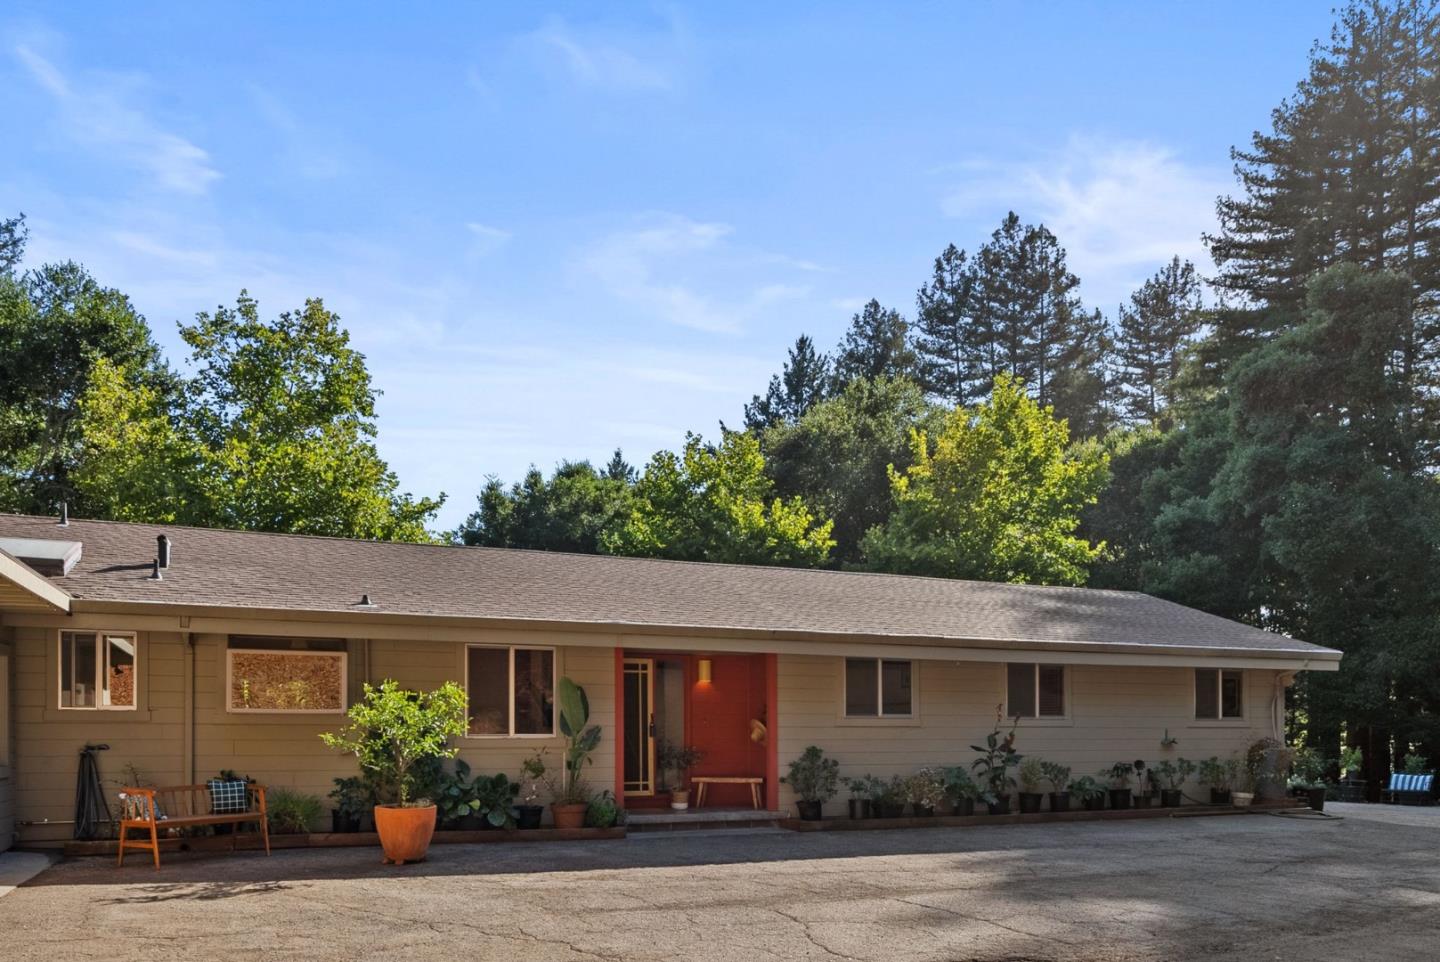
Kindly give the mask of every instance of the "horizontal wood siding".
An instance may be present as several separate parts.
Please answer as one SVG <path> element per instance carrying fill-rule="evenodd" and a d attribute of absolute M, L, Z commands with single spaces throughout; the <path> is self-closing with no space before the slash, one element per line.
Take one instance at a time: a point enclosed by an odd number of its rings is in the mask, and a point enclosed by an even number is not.
<path fill-rule="evenodd" d="M 976 755 L 971 749 L 993 728 L 998 707 L 1004 702 L 1006 669 L 1004 664 L 926 661 L 918 663 L 919 718 L 911 720 L 864 720 L 843 718 L 842 658 L 780 655 L 778 665 L 780 772 L 809 745 L 818 745 L 840 762 L 842 776 L 910 774 L 923 766 L 969 765 Z M 1252 740 L 1272 733 L 1271 704 L 1275 671 L 1246 671 L 1245 718 L 1242 722 L 1198 722 L 1193 717 L 1193 673 L 1187 668 L 1068 666 L 1068 720 L 1021 720 L 1017 736 L 1017 751 L 1072 766 L 1075 775 L 1092 774 L 1116 762 L 1142 759 L 1149 763 L 1182 756 L 1194 760 L 1242 751 Z M 826 811 L 842 812 L 846 795 L 842 792 Z M 1167 730 L 1179 743 L 1169 750 L 1160 746 Z M 794 794 L 782 785 L 782 805 L 794 806 Z M 1194 795 L 1200 788 L 1193 782 L 1186 787 Z"/>

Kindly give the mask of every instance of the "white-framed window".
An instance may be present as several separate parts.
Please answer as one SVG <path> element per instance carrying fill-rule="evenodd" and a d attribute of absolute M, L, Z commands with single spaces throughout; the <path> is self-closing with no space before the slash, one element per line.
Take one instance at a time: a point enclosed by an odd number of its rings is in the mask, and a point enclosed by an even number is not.
<path fill-rule="evenodd" d="M 556 733 L 555 702 L 557 662 L 555 649 L 545 647 L 469 645 L 466 649 L 466 688 L 469 713 L 467 735 L 474 737 L 550 737 Z"/>
<path fill-rule="evenodd" d="M 1203 720 L 1243 719 L 1244 715 L 1244 671 L 1235 669 L 1195 668 L 1194 676 L 1195 719 Z"/>
<path fill-rule="evenodd" d="M 137 706 L 138 666 L 138 639 L 136 633 L 101 631 L 60 631 L 59 636 L 58 679 L 58 707 L 62 709 L 97 710 L 135 710 Z"/>
<path fill-rule="evenodd" d="M 235 713 L 332 714 L 345 712 L 347 705 L 347 654 L 343 651 L 229 648 L 226 652 L 227 666 L 227 711 Z"/>
<path fill-rule="evenodd" d="M 1066 675 L 1065 666 L 1022 663 L 1009 663 L 1007 667 L 1007 681 L 1006 716 L 1012 718 L 1067 718 Z"/>
<path fill-rule="evenodd" d="M 914 666 L 910 660 L 875 658 L 846 658 L 844 669 L 844 712 L 846 717 L 859 718 L 913 717 L 915 713 L 914 698 Z"/>

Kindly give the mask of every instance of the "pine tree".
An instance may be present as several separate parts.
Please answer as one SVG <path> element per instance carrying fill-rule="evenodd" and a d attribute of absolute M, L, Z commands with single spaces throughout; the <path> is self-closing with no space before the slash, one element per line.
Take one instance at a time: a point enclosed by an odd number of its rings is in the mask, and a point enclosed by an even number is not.
<path fill-rule="evenodd" d="M 801 334 L 789 352 L 781 374 L 773 376 L 764 396 L 755 395 L 745 406 L 744 420 L 748 430 L 761 430 L 773 424 L 793 424 L 812 407 L 828 395 L 830 384 L 830 362 L 827 356 L 817 353 L 811 337 Z"/>
<path fill-rule="evenodd" d="M 1177 256 L 1131 295 L 1130 304 L 1120 308 L 1115 353 L 1124 416 L 1134 423 L 1156 423 L 1174 401 L 1174 387 L 1182 350 L 1195 336 L 1201 324 L 1201 283 L 1192 263 Z"/>
<path fill-rule="evenodd" d="M 25 215 L 21 213 L 14 218 L 0 219 L 0 276 L 12 275 L 22 260 L 28 236 L 28 230 L 25 225 Z"/>
<path fill-rule="evenodd" d="M 613 453 L 602 474 L 604 479 L 633 483 L 638 476 L 638 472 L 624 457 L 621 448 L 617 447 Z"/>
<path fill-rule="evenodd" d="M 915 379 L 918 359 L 908 341 L 909 324 L 897 310 L 883 308 L 877 300 L 872 299 L 855 315 L 838 349 L 834 366 L 837 391 L 856 378 L 898 378 Z"/>
<path fill-rule="evenodd" d="M 919 381 L 926 393 L 951 405 L 967 404 L 978 399 L 975 388 L 986 379 L 976 370 L 980 360 L 976 352 L 975 293 L 977 273 L 966 252 L 950 244 L 935 260 L 931 280 L 917 291 L 917 310 L 913 344 L 917 359 Z"/>

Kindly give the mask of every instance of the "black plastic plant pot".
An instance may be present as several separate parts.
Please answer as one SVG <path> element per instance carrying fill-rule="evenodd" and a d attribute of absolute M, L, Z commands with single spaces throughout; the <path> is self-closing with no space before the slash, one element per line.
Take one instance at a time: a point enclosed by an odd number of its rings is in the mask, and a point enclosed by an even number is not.
<path fill-rule="evenodd" d="M 360 818 L 353 816 L 348 816 L 338 810 L 332 810 L 332 833 L 358 833 L 360 829 Z"/>
<path fill-rule="evenodd" d="M 1019 801 L 1019 810 L 1021 814 L 1035 814 L 1041 811 L 1044 799 L 1043 793 L 1033 793 L 1023 792 L 1018 795 Z"/>
<path fill-rule="evenodd" d="M 1133 795 L 1133 807 L 1140 809 L 1149 808 L 1152 800 L 1152 795 Z"/>
<path fill-rule="evenodd" d="M 988 813 L 991 815 L 1005 815 L 1010 813 L 1010 798 L 1009 794 L 998 796 L 996 802 L 987 802 Z"/>
<path fill-rule="evenodd" d="M 1084 810 L 1089 811 L 1102 811 L 1105 807 L 1105 795 L 1097 795 L 1083 801 Z"/>
<path fill-rule="evenodd" d="M 849 817 L 853 820 L 861 820 L 871 818 L 870 805 L 869 799 L 857 798 L 848 799 Z"/>
<path fill-rule="evenodd" d="M 879 817 L 892 819 L 904 817 L 904 803 L 885 802 L 879 804 Z"/>
<path fill-rule="evenodd" d="M 973 816 L 975 812 L 975 799 L 971 798 L 963 798 L 957 800 L 954 805 L 953 814 L 957 816 Z"/>
<path fill-rule="evenodd" d="M 1319 812 L 1323 812 L 1327 790 L 1323 787 L 1307 789 L 1306 793 L 1308 806 L 1313 810 Z"/>
<path fill-rule="evenodd" d="M 1050 812 L 1064 812 L 1070 810 L 1070 796 L 1068 792 L 1049 793 Z"/>
<path fill-rule="evenodd" d="M 1223 805 L 1230 804 L 1231 800 L 1231 792 L 1227 790 L 1216 789 L 1212 788 L 1209 794 L 1211 804 L 1216 805 Z"/>
<path fill-rule="evenodd" d="M 521 829 L 532 830 L 540 828 L 543 811 L 543 806 L 527 805 L 516 806 L 517 827 Z"/>
<path fill-rule="evenodd" d="M 912 803 L 913 812 L 916 817 L 932 817 L 936 814 L 933 806 L 929 806 L 918 803 Z"/>
<path fill-rule="evenodd" d="M 1108 793 L 1109 794 L 1110 808 L 1117 810 L 1130 808 L 1133 797 L 1132 792 L 1128 789 L 1110 789 Z"/>
<path fill-rule="evenodd" d="M 1181 790 L 1177 789 L 1172 790 L 1166 789 L 1161 791 L 1161 803 L 1162 807 L 1171 808 L 1180 807 L 1183 799 L 1183 794 Z"/>
<path fill-rule="evenodd" d="M 822 813 L 823 803 L 818 801 L 797 801 L 797 807 L 801 821 L 821 821 L 822 817 Z"/>

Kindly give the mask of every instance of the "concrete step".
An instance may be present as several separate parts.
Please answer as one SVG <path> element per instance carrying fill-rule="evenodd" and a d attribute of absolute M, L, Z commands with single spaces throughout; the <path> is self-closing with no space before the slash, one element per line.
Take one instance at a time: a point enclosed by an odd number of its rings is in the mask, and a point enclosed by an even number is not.
<path fill-rule="evenodd" d="M 628 832 L 663 831 L 778 827 L 787 816 L 786 812 L 748 809 L 691 809 L 682 811 L 668 810 L 631 810 L 628 814 L 626 826 Z"/>

